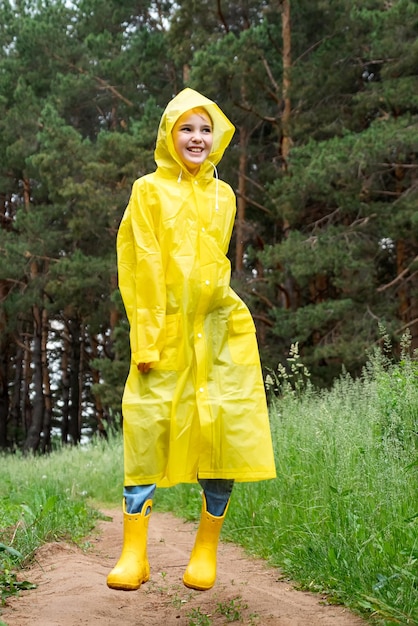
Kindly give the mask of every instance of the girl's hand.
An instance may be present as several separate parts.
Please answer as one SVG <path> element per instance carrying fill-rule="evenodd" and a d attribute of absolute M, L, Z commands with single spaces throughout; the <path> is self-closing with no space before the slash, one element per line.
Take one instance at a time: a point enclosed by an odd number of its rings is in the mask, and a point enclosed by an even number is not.
<path fill-rule="evenodd" d="M 139 363 L 137 366 L 138 370 L 142 373 L 148 373 L 151 367 L 151 363 Z"/>

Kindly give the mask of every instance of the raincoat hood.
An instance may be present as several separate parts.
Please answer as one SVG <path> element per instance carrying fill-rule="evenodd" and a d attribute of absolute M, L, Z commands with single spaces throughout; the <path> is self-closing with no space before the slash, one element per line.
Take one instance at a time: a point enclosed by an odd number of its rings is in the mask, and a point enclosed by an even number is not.
<path fill-rule="evenodd" d="M 201 107 L 205 109 L 212 120 L 213 126 L 213 144 L 211 154 L 201 166 L 197 176 L 208 175 L 213 176 L 214 168 L 220 161 L 234 134 L 235 128 L 218 106 L 217 104 L 191 88 L 186 88 L 173 98 L 167 106 L 162 116 L 158 130 L 156 146 L 154 156 L 158 168 L 168 171 L 177 177 L 182 172 L 187 173 L 186 167 L 175 150 L 172 135 L 173 127 L 180 116 L 190 109 Z"/>

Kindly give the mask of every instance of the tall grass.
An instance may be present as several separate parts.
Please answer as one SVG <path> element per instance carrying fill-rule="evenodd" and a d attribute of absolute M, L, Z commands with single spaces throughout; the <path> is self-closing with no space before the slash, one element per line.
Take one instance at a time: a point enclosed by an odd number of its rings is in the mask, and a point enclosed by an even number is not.
<path fill-rule="evenodd" d="M 378 624 L 418 624 L 418 483 L 417 479 L 418 421 L 418 363 L 405 355 L 399 364 L 392 364 L 380 353 L 371 356 L 362 378 L 354 380 L 348 375 L 342 377 L 327 392 L 311 388 L 302 367 L 298 373 L 297 353 L 292 355 L 290 375 L 280 382 L 280 398 L 271 398 L 271 419 L 276 458 L 277 480 L 256 484 L 239 484 L 235 486 L 223 536 L 244 546 L 252 553 L 263 556 L 306 589 L 328 593 L 330 601 L 341 602 L 374 618 Z M 163 506 L 190 517 L 199 507 L 198 488 L 180 486 L 161 495 Z"/>
<path fill-rule="evenodd" d="M 309 589 L 328 592 L 336 600 L 353 607 L 361 607 L 406 624 L 418 623 L 417 602 L 417 486 L 414 465 L 416 451 L 412 441 L 399 440 L 388 434 L 382 422 L 380 387 L 373 380 L 353 381 L 347 378 L 340 381 L 331 392 L 306 394 L 298 400 L 285 398 L 276 409 L 274 426 L 278 479 L 256 492 L 245 484 L 235 493 L 242 502 L 250 502 L 250 511 L 240 504 L 236 516 L 232 516 L 229 534 L 230 538 L 239 537 L 251 549 L 263 555 Z M 415 400 L 418 411 L 418 389 Z"/>
<path fill-rule="evenodd" d="M 417 497 L 418 363 L 404 354 L 400 363 L 391 363 L 379 354 L 371 356 L 362 377 L 356 380 L 344 375 L 328 391 L 313 389 L 294 352 L 290 375 L 279 380 L 279 395 L 271 398 L 271 420 L 277 467 L 277 479 L 258 483 L 244 483 L 235 485 L 223 533 L 224 538 L 244 545 L 247 550 L 267 559 L 304 588 L 327 593 L 330 601 L 340 602 L 373 617 L 380 624 L 418 624 L 418 504 Z M 92 528 L 96 515 L 91 507 L 120 506 L 123 476 L 121 439 L 116 436 L 105 442 L 95 442 L 83 448 L 64 449 L 45 457 L 25 458 L 5 456 L 0 458 L 0 528 L 5 529 L 0 540 L 28 557 L 37 544 L 52 538 L 71 537 L 79 541 Z M 156 490 L 156 509 L 172 510 L 178 516 L 196 520 L 200 511 L 200 491 L 198 485 L 180 485 L 168 490 Z"/>
<path fill-rule="evenodd" d="M 122 443 L 120 438 L 111 437 L 109 443 L 97 442 L 82 448 L 66 448 L 45 456 L 0 455 L 0 603 L 23 587 L 16 576 L 16 568 L 27 564 L 36 549 L 45 542 L 64 539 L 76 542 L 82 546 L 85 538 L 92 530 L 100 514 L 98 508 L 109 505 L 114 506 L 117 499 L 121 500 L 121 485 L 123 480 L 122 463 Z"/>

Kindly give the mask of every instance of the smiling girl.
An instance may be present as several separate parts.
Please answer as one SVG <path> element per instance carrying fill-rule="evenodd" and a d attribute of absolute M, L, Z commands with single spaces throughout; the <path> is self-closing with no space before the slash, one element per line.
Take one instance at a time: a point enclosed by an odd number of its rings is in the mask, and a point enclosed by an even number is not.
<path fill-rule="evenodd" d="M 218 539 L 227 510 L 234 481 L 257 481 L 276 477 L 266 402 L 254 324 L 248 308 L 230 286 L 230 263 L 227 256 L 236 210 L 235 196 L 230 186 L 218 178 L 216 167 L 233 136 L 234 127 L 215 103 L 192 89 L 185 89 L 168 104 L 159 126 L 155 154 L 157 169 L 134 183 L 130 200 L 120 225 L 117 241 L 119 285 L 130 326 L 131 363 L 122 401 L 124 444 L 124 535 L 122 555 L 107 579 L 108 586 L 115 589 L 136 590 L 151 577 L 147 554 L 147 530 L 156 486 L 165 487 L 179 483 L 200 483 L 203 493 L 201 519 L 190 561 L 182 578 L 187 587 L 202 590 L 211 588 L 215 582 Z"/>

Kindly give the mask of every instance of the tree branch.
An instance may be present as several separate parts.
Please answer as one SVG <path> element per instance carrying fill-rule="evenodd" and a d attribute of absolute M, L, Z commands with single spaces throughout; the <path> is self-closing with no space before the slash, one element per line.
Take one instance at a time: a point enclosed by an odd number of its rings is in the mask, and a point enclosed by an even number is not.
<path fill-rule="evenodd" d="M 92 78 L 100 85 L 102 89 L 110 91 L 116 98 L 122 101 L 129 106 L 133 106 L 133 102 L 124 97 L 115 87 L 111 85 L 105 80 L 92 74 Z M 90 75 L 90 73 L 82 68 L 71 63 L 65 62 L 66 65 L 80 74 L 85 75 Z M 53 55 L 56 59 L 62 62 L 65 61 L 57 55 Z"/>
<path fill-rule="evenodd" d="M 336 36 L 336 34 L 332 34 L 325 37 L 315 43 L 307 49 L 297 58 L 295 60 L 292 65 L 294 65 L 304 58 L 304 57 L 316 48 L 329 39 L 330 39 Z"/>
<path fill-rule="evenodd" d="M 380 286 L 382 287 L 377 288 L 377 292 L 382 292 L 392 287 L 398 283 L 403 280 L 403 279 L 410 270 L 412 265 L 416 262 L 418 261 L 418 254 L 413 260 L 408 267 L 407 267 L 394 279 L 390 282 L 385 285 Z"/>
<path fill-rule="evenodd" d="M 273 124 L 277 124 L 277 119 L 274 117 L 265 116 L 260 113 L 257 111 L 252 107 L 246 103 L 244 104 L 240 102 L 236 101 L 233 101 L 234 105 L 246 112 L 254 114 L 257 117 L 263 121 L 265 121 Z"/>
<path fill-rule="evenodd" d="M 278 95 L 280 92 L 280 88 L 278 84 L 275 80 L 270 67 L 267 60 L 263 54 L 261 58 L 263 64 L 265 68 L 266 72 L 275 91 Z"/>
<path fill-rule="evenodd" d="M 253 185 L 257 188 L 264 193 L 265 193 L 265 187 L 250 177 L 246 175 L 243 175 L 247 181 Z"/>
<path fill-rule="evenodd" d="M 418 318 L 415 318 L 395 331 L 398 334 L 400 334 L 405 330 L 413 325 L 418 323 Z"/>
<path fill-rule="evenodd" d="M 418 164 L 409 164 L 395 163 L 383 162 L 379 162 L 375 165 L 381 166 L 395 168 L 414 169 L 418 169 Z"/>
<path fill-rule="evenodd" d="M 269 215 L 272 215 L 272 211 L 271 211 L 266 207 L 255 201 L 243 194 L 237 191 L 236 193 L 239 197 L 243 198 L 246 202 L 258 208 L 264 212 Z"/>
<path fill-rule="evenodd" d="M 274 307 L 273 303 L 265 296 L 262 294 L 261 294 L 255 290 L 251 290 L 251 295 L 253 295 L 257 296 L 257 298 L 266 304 L 269 309 L 273 309 Z"/>
<path fill-rule="evenodd" d="M 252 316 L 253 318 L 262 322 L 266 325 L 273 329 L 274 325 L 274 324 L 270 319 L 263 315 L 254 313 Z"/>
<path fill-rule="evenodd" d="M 225 29 L 226 33 L 229 33 L 229 29 L 230 30 L 223 14 L 221 6 L 221 0 L 217 0 L 217 11 L 219 18 Z"/>
<path fill-rule="evenodd" d="M 328 224 L 332 219 L 334 217 L 340 212 L 341 208 L 342 207 L 337 207 L 335 210 L 328 214 L 309 224 L 309 227 L 314 229 L 320 227 L 324 224 Z"/>

